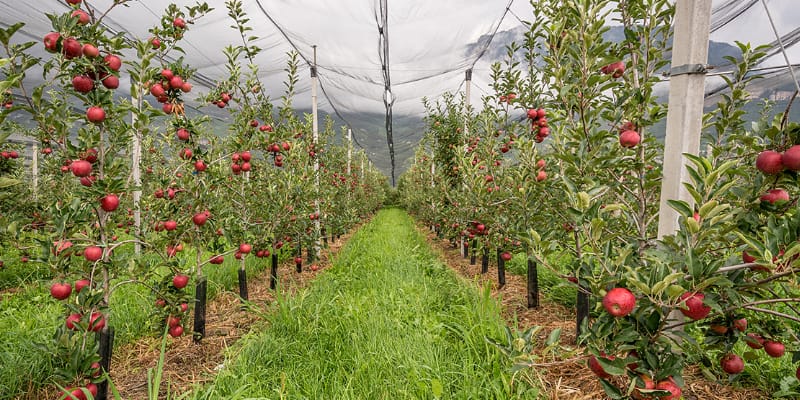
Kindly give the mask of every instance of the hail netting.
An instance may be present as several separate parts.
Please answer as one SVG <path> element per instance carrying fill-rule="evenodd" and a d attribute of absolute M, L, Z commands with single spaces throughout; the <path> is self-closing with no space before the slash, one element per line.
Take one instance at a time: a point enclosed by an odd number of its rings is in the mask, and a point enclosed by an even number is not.
<path fill-rule="evenodd" d="M 300 56 L 299 80 L 293 102 L 299 112 L 311 112 L 309 69 L 313 46 L 317 45 L 321 119 L 330 114 L 337 124 L 352 128 L 354 143 L 365 149 L 371 161 L 390 177 L 395 159 L 395 176 L 406 169 L 424 130 L 422 97 L 435 101 L 445 92 L 463 91 L 464 71 L 473 68 L 473 107 L 480 107 L 480 96 L 492 95 L 489 83 L 489 66 L 505 56 L 504 47 L 513 41 L 522 42 L 525 29 L 523 22 L 530 19 L 530 2 L 520 0 L 408 0 L 394 3 L 388 9 L 386 0 L 291 0 L 243 0 L 243 8 L 258 39 L 255 44 L 264 50 L 256 57 L 265 91 L 278 103 L 283 93 L 287 53 L 295 49 Z M 737 56 L 734 40 L 768 45 L 768 58 L 758 67 L 769 68 L 767 78 L 753 82 L 747 89 L 755 96 L 783 99 L 793 92 L 793 83 L 760 0 L 715 0 L 713 6 L 711 63 L 720 67 L 712 72 L 721 73 L 731 68 L 724 55 Z M 186 50 L 185 63 L 199 69 L 192 81 L 199 95 L 227 76 L 223 47 L 241 44 L 240 33 L 234 30 L 223 1 L 207 1 L 215 10 L 189 27 L 181 46 Z M 21 21 L 27 25 L 15 36 L 16 41 L 36 41 L 37 45 L 30 49 L 36 56 L 45 57 L 42 38 L 51 28 L 45 13 L 60 14 L 69 10 L 65 0 L 42 0 L 31 2 L 0 0 L 0 26 L 6 27 Z M 156 25 L 168 2 L 153 0 L 136 0 L 116 9 L 104 20 L 108 27 L 130 39 L 148 39 L 148 27 Z M 775 17 L 775 25 L 792 63 L 800 63 L 797 0 L 771 0 L 766 2 Z M 188 106 L 196 112 L 210 115 L 217 120 L 216 129 L 224 135 L 228 113 L 211 105 L 190 102 Z M 707 80 L 708 106 L 713 106 L 717 94 L 725 90 L 721 77 L 711 75 Z M 104 11 L 114 0 L 94 0 L 89 2 L 91 7 Z M 41 71 L 33 71 L 25 77 L 34 85 L 41 79 Z M 125 95 L 128 80 L 124 73 L 118 95 Z M 197 1 L 177 0 L 179 6 L 194 5 Z"/>

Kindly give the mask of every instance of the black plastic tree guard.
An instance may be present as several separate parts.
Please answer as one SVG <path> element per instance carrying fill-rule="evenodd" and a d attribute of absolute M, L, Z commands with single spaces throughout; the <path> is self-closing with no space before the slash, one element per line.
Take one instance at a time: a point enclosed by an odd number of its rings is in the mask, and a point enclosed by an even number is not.
<path fill-rule="evenodd" d="M 504 287 L 506 282 L 505 275 L 505 262 L 502 258 L 501 253 L 502 255 L 502 249 L 497 248 L 497 253 L 498 275 L 498 284 L 500 288 Z"/>
<path fill-rule="evenodd" d="M 484 249 L 481 262 L 481 274 L 485 274 L 488 273 L 489 265 L 489 258 L 488 249 Z"/>
<path fill-rule="evenodd" d="M 537 264 L 531 259 L 527 259 L 527 308 L 538 308 L 540 304 L 539 299 L 538 277 Z"/>
<path fill-rule="evenodd" d="M 195 300 L 194 326 L 193 333 L 193 339 L 194 343 L 199 344 L 201 340 L 205 337 L 206 315 L 207 291 L 207 278 L 202 276 L 196 285 Z"/>
<path fill-rule="evenodd" d="M 277 286 L 278 263 L 278 256 L 275 252 L 274 254 L 273 252 L 271 261 L 272 261 L 271 265 L 270 282 L 270 289 L 275 290 Z"/>
<path fill-rule="evenodd" d="M 247 277 L 246 270 L 241 267 L 238 271 L 238 275 L 239 291 L 242 302 L 248 300 L 249 293 L 248 292 L 247 281 Z"/>
<path fill-rule="evenodd" d="M 113 349 L 114 333 L 114 329 L 110 326 L 106 326 L 99 332 L 99 354 L 101 358 L 100 362 L 101 370 L 110 374 L 110 367 Z M 108 381 L 105 380 L 97 384 L 97 395 L 94 399 L 101 400 L 107 400 L 108 396 Z"/>
<path fill-rule="evenodd" d="M 589 303 L 588 288 L 579 285 L 578 287 L 576 309 L 576 344 L 579 344 L 581 342 L 580 337 L 582 334 L 582 324 L 584 320 L 589 318 Z"/>
<path fill-rule="evenodd" d="M 463 255 L 465 259 L 469 257 L 470 248 L 469 247 L 469 242 L 465 240 L 464 242 L 463 240 Z"/>
<path fill-rule="evenodd" d="M 474 266 L 475 264 L 476 266 L 476 249 L 477 243 L 474 239 L 471 244 L 470 255 L 470 265 Z"/>
<path fill-rule="evenodd" d="M 298 240 L 296 254 L 296 259 L 300 261 L 301 262 L 296 262 L 296 272 L 301 274 L 302 270 L 302 251 L 301 242 L 299 241 Z"/>

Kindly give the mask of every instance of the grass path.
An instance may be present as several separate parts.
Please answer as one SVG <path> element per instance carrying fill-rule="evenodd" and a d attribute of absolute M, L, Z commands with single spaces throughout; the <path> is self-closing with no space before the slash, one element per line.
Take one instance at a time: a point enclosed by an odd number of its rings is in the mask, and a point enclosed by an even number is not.
<path fill-rule="evenodd" d="M 194 395 L 198 399 L 243 399 L 247 398 L 294 399 L 450 399 L 535 398 L 535 393 L 517 393 L 527 388 L 511 386 L 507 363 L 495 348 L 486 342 L 486 337 L 499 338 L 504 336 L 504 327 L 496 302 L 460 281 L 449 269 L 438 261 L 421 235 L 415 229 L 411 219 L 403 210 L 389 209 L 382 211 L 356 234 L 340 253 L 333 267 L 315 281 L 310 290 L 280 300 L 262 332 L 242 340 L 242 345 L 214 382 Z"/>

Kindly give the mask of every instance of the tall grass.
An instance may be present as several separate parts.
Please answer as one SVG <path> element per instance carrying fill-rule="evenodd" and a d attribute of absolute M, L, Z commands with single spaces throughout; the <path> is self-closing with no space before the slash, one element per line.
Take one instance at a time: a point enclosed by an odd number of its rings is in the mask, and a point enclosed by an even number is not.
<path fill-rule="evenodd" d="M 335 262 L 334 267 L 321 276 L 310 289 L 290 298 L 281 298 L 262 332 L 247 337 L 212 384 L 193 393 L 195 399 L 289 398 L 294 399 L 348 399 L 505 398 L 536 397 L 535 389 L 512 385 L 505 359 L 485 338 L 504 338 L 504 329 L 497 303 L 490 298 L 488 292 L 480 293 L 463 283 L 447 268 L 438 262 L 421 236 L 416 232 L 408 215 L 396 208 L 382 211 L 353 237 Z"/>

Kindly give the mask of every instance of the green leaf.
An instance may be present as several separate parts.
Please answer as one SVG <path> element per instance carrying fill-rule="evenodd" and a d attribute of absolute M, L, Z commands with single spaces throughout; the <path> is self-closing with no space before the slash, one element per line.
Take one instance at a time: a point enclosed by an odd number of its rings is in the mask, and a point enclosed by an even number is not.
<path fill-rule="evenodd" d="M 693 214 L 693 212 L 689 205 L 685 201 L 677 200 L 667 200 L 668 204 L 674 209 L 683 215 L 690 218 Z"/>
<path fill-rule="evenodd" d="M 432 393 L 435 398 L 439 398 L 442 396 L 444 389 L 442 384 L 440 380 L 433 378 L 431 382 L 431 389 Z"/>
<path fill-rule="evenodd" d="M 556 344 L 559 342 L 562 330 L 560 329 L 562 328 L 555 328 L 548 337 L 546 344 L 547 346 L 551 346 Z"/>

